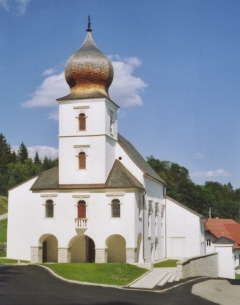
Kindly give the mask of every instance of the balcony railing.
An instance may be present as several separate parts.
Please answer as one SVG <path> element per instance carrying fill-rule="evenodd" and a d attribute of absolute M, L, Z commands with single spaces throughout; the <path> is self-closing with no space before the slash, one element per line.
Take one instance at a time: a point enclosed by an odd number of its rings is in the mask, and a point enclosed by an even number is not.
<path fill-rule="evenodd" d="M 80 228 L 87 229 L 87 220 L 89 219 L 85 218 L 75 218 L 75 226 L 76 228 Z"/>

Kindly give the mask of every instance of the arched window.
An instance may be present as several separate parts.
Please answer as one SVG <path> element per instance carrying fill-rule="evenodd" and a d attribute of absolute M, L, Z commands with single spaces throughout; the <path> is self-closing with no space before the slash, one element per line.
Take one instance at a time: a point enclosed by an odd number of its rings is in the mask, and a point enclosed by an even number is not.
<path fill-rule="evenodd" d="M 81 131 L 86 130 L 86 117 L 84 113 L 81 113 L 79 116 L 79 130 Z"/>
<path fill-rule="evenodd" d="M 86 202 L 82 200 L 81 199 L 78 203 L 78 218 L 86 218 Z"/>
<path fill-rule="evenodd" d="M 112 217 L 120 217 L 120 201 L 117 199 L 113 199 L 112 202 L 112 206 L 111 204 L 112 210 Z"/>
<path fill-rule="evenodd" d="M 79 162 L 79 169 L 86 169 L 86 156 L 85 152 L 80 152 L 78 156 Z"/>
<path fill-rule="evenodd" d="M 49 217 L 49 218 L 53 217 L 54 211 L 54 207 L 53 202 L 52 200 L 48 200 L 46 201 L 45 210 L 45 217 Z"/>

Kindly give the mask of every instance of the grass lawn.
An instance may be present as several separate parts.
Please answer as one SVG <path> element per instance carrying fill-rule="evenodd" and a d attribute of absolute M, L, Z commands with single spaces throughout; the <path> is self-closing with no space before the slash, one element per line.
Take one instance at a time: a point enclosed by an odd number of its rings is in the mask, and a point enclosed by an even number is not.
<path fill-rule="evenodd" d="M 4 214 L 8 212 L 8 198 L 5 196 L 0 196 L 0 215 Z"/>
<path fill-rule="evenodd" d="M 2 264 L 6 263 L 4 264 L 14 264 L 18 263 L 18 260 L 13 259 L 1 258 L 0 259 L 0 263 Z M 29 261 L 20 260 L 20 263 L 29 263 Z"/>
<path fill-rule="evenodd" d="M 167 267 L 174 267 L 178 266 L 176 264 L 177 261 L 178 263 L 178 260 L 170 260 L 172 259 L 164 261 L 154 264 L 154 268 Z"/>
<path fill-rule="evenodd" d="M 2 242 L 6 242 L 7 240 L 7 219 L 3 219 L 5 220 L 1 220 L 0 223 L 0 243 Z"/>
<path fill-rule="evenodd" d="M 235 270 L 240 269 L 240 266 L 236 266 L 238 267 L 235 267 Z"/>
<path fill-rule="evenodd" d="M 65 278 L 85 282 L 113 285 L 124 286 L 130 283 L 135 279 L 139 277 L 148 270 L 139 267 L 127 264 L 121 263 L 96 264 L 92 263 L 61 263 L 59 264 L 42 264 L 54 271 L 57 274 Z"/>
<path fill-rule="evenodd" d="M 235 279 L 240 279 L 240 274 L 235 274 Z"/>

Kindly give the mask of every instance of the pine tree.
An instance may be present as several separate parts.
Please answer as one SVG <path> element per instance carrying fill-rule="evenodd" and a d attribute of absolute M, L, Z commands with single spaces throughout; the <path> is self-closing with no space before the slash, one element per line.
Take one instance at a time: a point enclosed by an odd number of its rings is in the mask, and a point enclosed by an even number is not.
<path fill-rule="evenodd" d="M 23 142 L 20 145 L 18 152 L 18 160 L 23 163 L 28 159 L 28 151 L 26 147 Z"/>

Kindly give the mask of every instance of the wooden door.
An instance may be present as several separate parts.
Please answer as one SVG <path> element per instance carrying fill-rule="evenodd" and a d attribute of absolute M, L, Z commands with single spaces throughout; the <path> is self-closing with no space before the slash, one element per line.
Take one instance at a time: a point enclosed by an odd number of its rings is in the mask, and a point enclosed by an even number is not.
<path fill-rule="evenodd" d="M 43 250 L 42 255 L 42 261 L 43 263 L 47 262 L 47 241 L 45 241 L 44 240 L 43 245 L 42 252 Z"/>

